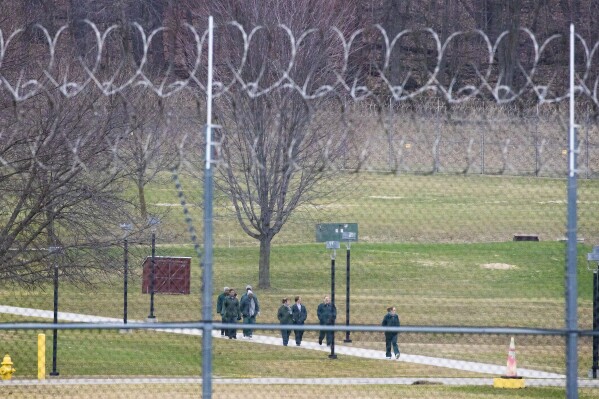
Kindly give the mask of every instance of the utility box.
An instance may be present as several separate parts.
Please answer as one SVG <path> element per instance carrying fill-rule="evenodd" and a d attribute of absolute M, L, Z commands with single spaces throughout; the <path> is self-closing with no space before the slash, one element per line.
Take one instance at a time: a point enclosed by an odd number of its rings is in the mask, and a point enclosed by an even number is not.
<path fill-rule="evenodd" d="M 155 256 L 154 275 L 154 293 L 175 294 L 190 294 L 190 273 L 191 257 L 177 257 Z M 143 268 L 142 293 L 146 294 L 150 293 L 152 270 L 152 257 L 148 256 L 144 261 Z"/>

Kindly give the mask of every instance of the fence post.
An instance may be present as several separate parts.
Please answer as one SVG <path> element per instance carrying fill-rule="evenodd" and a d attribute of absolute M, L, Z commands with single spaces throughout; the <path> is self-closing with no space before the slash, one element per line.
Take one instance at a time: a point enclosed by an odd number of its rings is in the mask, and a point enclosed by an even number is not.
<path fill-rule="evenodd" d="M 440 101 L 437 97 L 437 106 L 436 119 L 435 117 L 436 123 L 436 134 L 434 153 L 434 164 L 433 173 L 439 173 L 440 169 L 440 151 L 441 137 L 440 106 Z"/>
<path fill-rule="evenodd" d="M 540 172 L 539 167 L 540 162 L 539 157 L 539 149 L 538 136 L 539 114 L 539 108 L 538 103 L 536 108 L 535 129 L 534 135 L 535 157 L 535 176 L 538 177 Z"/>
<path fill-rule="evenodd" d="M 567 206 L 567 245 L 566 268 L 566 312 L 565 327 L 567 331 L 566 340 L 566 393 L 568 399 L 578 399 L 578 364 L 577 299 L 578 295 L 577 282 L 577 182 L 576 155 L 577 145 L 575 123 L 575 111 L 574 58 L 574 46 L 575 42 L 574 25 L 570 23 L 570 83 L 569 116 L 569 140 Z"/>
<path fill-rule="evenodd" d="M 481 174 L 484 175 L 485 173 L 485 129 L 481 129 L 481 143 L 480 147 L 481 159 Z"/>
<path fill-rule="evenodd" d="M 208 57 L 207 102 L 206 142 L 204 192 L 204 258 L 202 264 L 202 280 L 203 296 L 202 301 L 203 305 L 202 314 L 202 318 L 205 323 L 203 328 L 202 343 L 202 398 L 207 399 L 211 399 L 212 357 L 212 267 L 213 244 L 212 229 L 213 171 L 211 167 L 212 159 L 212 135 L 211 116 L 212 110 L 213 48 L 213 17 L 209 15 L 208 24 Z"/>

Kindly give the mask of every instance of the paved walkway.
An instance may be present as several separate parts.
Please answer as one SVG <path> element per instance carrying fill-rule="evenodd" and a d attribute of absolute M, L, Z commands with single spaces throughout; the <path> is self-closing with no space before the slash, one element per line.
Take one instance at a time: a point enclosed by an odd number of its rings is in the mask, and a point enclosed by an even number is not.
<path fill-rule="evenodd" d="M 325 379 L 315 378 L 304 379 L 274 378 L 242 379 L 214 379 L 215 383 L 224 384 L 241 384 L 245 383 L 260 384 L 286 383 L 295 384 L 411 384 L 423 381 L 457 385 L 492 385 L 492 378 L 483 378 L 329 378 Z M 402 353 L 400 359 L 395 361 L 455 369 L 465 371 L 499 376 L 505 373 L 506 366 L 417 355 Z M 526 378 L 527 386 L 565 386 L 565 375 L 523 368 L 518 368 L 518 375 Z M 384 351 L 359 348 L 341 345 L 335 345 L 336 354 L 386 361 Z M 58 312 L 58 320 L 65 322 L 72 322 L 121 323 L 122 319 L 63 312 Z M 52 319 L 54 315 L 52 311 L 0 305 L 0 313 L 41 318 Z M 244 342 L 268 345 L 281 346 L 281 337 L 254 335 L 252 340 L 246 340 L 238 333 L 238 340 Z M 330 348 L 310 341 L 303 341 L 301 346 L 297 347 L 291 338 L 289 347 L 298 350 L 312 350 L 326 352 L 330 352 Z M 42 382 L 50 384 L 60 381 L 67 383 L 72 383 L 105 384 L 114 383 L 114 380 L 100 379 L 61 379 Z M 181 382 L 198 383 L 199 379 L 167 379 L 154 378 L 150 379 L 125 379 L 129 381 L 146 381 L 154 383 L 168 383 Z M 201 329 L 155 329 L 159 331 L 190 335 L 201 335 Z M 599 387 L 599 381 L 587 380 L 581 380 L 578 386 L 592 386 Z M 220 335 L 220 331 L 213 331 L 213 338 L 218 339 L 224 339 Z M 24 384 L 26 380 L 13 380 L 14 384 Z M 142 322 L 131 320 L 132 324 Z"/>
<path fill-rule="evenodd" d="M 493 386 L 493 378 L 243 378 L 237 379 L 213 378 L 212 384 L 221 385 L 343 385 L 409 385 L 432 384 L 459 386 Z M 81 385 L 152 384 L 202 384 L 201 378 L 113 378 L 52 378 L 44 380 L 28 379 L 27 380 L 19 379 L 0 381 L 0 386 L 31 386 L 35 385 L 48 386 Z M 566 379 L 537 379 L 525 378 L 526 387 L 566 387 Z M 599 388 L 599 380 L 578 380 L 578 388 Z"/>

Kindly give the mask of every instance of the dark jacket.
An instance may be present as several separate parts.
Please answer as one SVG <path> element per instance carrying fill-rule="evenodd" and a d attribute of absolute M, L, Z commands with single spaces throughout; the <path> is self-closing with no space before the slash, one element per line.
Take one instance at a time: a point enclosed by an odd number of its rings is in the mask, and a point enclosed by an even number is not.
<path fill-rule="evenodd" d="M 280 305 L 282 306 L 278 309 L 277 317 L 281 324 L 293 324 L 292 311 L 288 306 L 284 305 Z"/>
<path fill-rule="evenodd" d="M 239 320 L 241 317 L 239 302 L 237 298 L 233 298 L 229 296 L 225 298 L 223 306 L 223 317 L 230 320 L 235 319 Z"/>
<path fill-rule="evenodd" d="M 292 307 L 292 315 L 293 323 L 296 324 L 304 324 L 304 323 L 307 318 L 307 310 L 306 306 L 302 305 L 301 308 L 301 312 L 298 308 L 296 303 Z"/>
<path fill-rule="evenodd" d="M 223 312 L 223 306 L 225 298 L 228 296 L 225 292 L 223 292 L 218 296 L 217 301 L 216 310 L 218 314 L 222 314 Z"/>
<path fill-rule="evenodd" d="M 400 326 L 400 322 L 398 314 L 392 315 L 389 311 L 384 317 L 382 322 L 382 326 L 398 327 Z M 386 335 L 390 335 L 397 334 L 397 332 L 385 332 Z"/>
<path fill-rule="evenodd" d="M 328 304 L 322 303 L 317 307 L 317 314 L 320 324 L 333 324 L 336 318 L 336 307 L 331 303 Z"/>
<path fill-rule="evenodd" d="M 240 311 L 244 318 L 245 317 L 249 317 L 250 307 L 250 297 L 247 295 L 243 295 L 240 301 Z M 254 294 L 253 298 L 255 305 L 254 315 L 255 317 L 260 310 L 259 303 L 257 298 Z"/>

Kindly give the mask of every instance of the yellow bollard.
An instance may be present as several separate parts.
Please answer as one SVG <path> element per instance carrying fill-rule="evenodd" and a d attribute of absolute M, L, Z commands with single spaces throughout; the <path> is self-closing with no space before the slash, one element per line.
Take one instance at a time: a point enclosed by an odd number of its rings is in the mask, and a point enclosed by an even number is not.
<path fill-rule="evenodd" d="M 38 336 L 38 380 L 45 380 L 45 355 L 46 349 L 45 338 L 45 334 L 41 333 Z"/>

